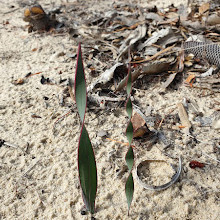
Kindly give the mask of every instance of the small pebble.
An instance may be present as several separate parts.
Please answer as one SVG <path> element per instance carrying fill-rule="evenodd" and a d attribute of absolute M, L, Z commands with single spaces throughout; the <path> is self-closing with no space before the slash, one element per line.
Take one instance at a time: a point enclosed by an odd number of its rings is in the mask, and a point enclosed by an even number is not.
<path fill-rule="evenodd" d="M 97 135 L 99 137 L 103 137 L 107 136 L 107 132 L 104 130 L 102 130 L 98 132 Z"/>
<path fill-rule="evenodd" d="M 51 62 L 55 61 L 56 59 L 57 61 L 57 57 L 58 58 L 65 55 L 65 54 L 62 50 L 61 52 L 57 52 L 52 55 L 51 56 L 49 60 Z"/>
<path fill-rule="evenodd" d="M 8 106 L 5 105 L 0 105 L 0 110 L 4 109 Z"/>
<path fill-rule="evenodd" d="M 86 215 L 86 211 L 85 210 L 81 210 L 81 215 Z"/>
<path fill-rule="evenodd" d="M 214 121 L 212 125 L 212 126 L 215 130 L 219 130 L 220 128 L 220 120 L 216 120 L 218 121 Z"/>

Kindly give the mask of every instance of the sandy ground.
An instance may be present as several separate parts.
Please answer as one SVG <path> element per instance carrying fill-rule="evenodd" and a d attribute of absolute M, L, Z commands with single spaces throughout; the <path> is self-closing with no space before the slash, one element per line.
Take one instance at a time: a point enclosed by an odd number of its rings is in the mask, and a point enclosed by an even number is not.
<path fill-rule="evenodd" d="M 0 148 L 0 219 L 23 219 L 90 219 L 89 214 L 83 216 L 80 212 L 83 205 L 79 184 L 77 166 L 77 149 L 80 125 L 76 109 L 67 117 L 56 126 L 56 133 L 52 130 L 57 119 L 70 110 L 59 105 L 59 99 L 62 89 L 57 86 L 44 85 L 40 84 L 41 74 L 58 82 L 62 78 L 74 77 L 76 60 L 56 55 L 62 52 L 67 53 L 76 53 L 77 44 L 67 34 L 59 35 L 46 34 L 42 36 L 37 33 L 27 33 L 26 23 L 22 20 L 24 8 L 18 6 L 18 1 L 10 0 L 7 4 L 0 0 L 0 43 L 1 65 L 0 74 L 1 78 L 0 89 L 0 138 L 19 147 L 19 148 L 8 147 L 4 145 Z M 212 127 L 200 127 L 193 123 L 195 127 L 194 132 L 199 142 L 193 145 L 185 145 L 182 139 L 176 139 L 170 134 L 175 144 L 171 152 L 175 158 L 182 154 L 184 168 L 180 179 L 175 185 L 161 192 L 152 192 L 144 189 L 135 181 L 135 192 L 129 218 L 127 214 L 127 207 L 124 189 L 127 171 L 118 175 L 118 169 L 122 171 L 125 166 L 124 156 L 127 150 L 125 146 L 102 138 L 97 135 L 98 132 L 104 130 L 108 132 L 108 137 L 126 143 L 126 138 L 124 134 L 127 122 L 126 110 L 122 107 L 114 111 L 105 108 L 98 111 L 87 111 L 86 124 L 94 149 L 97 163 L 98 175 L 98 186 L 95 219 L 124 219 L 158 219 L 162 220 L 172 219 L 215 220 L 220 219 L 219 199 L 220 201 L 219 174 L 219 163 L 205 155 L 217 158 L 217 154 L 213 153 L 213 147 L 219 146 L 219 130 Z M 202 91 L 182 86 L 178 89 L 159 94 L 156 88 L 152 85 L 147 91 L 136 89 L 135 98 L 139 102 L 142 109 L 149 109 L 153 112 L 166 116 L 174 107 L 174 113 L 178 113 L 174 106 L 185 98 L 195 102 L 204 116 L 211 116 L 216 108 L 215 102 L 220 100 L 219 94 L 209 95 Z M 149 152 L 144 146 L 138 146 L 135 152 L 138 161 L 148 159 L 169 159 L 159 150 L 161 146 L 157 143 Z M 207 163 L 204 169 L 189 169 L 188 162 L 194 159 Z M 24 77 L 29 72 L 34 73 L 43 72 L 29 78 L 21 85 L 13 85 L 12 80 Z M 53 2 L 57 6 L 65 1 L 38 1 L 48 10 Z M 169 167 L 165 170 L 162 165 L 161 169 L 157 167 L 157 173 L 169 171 Z M 110 8 L 111 1 L 104 4 Z M 34 113 L 41 118 L 32 117 Z M 166 4 L 162 1 L 160 7 Z M 145 1 L 138 2 L 144 5 Z M 6 20 L 9 24 L 3 25 Z M 91 82 L 88 76 L 87 83 Z M 95 4 L 100 4 L 97 0 Z M 71 103 L 71 99 L 67 100 Z"/>

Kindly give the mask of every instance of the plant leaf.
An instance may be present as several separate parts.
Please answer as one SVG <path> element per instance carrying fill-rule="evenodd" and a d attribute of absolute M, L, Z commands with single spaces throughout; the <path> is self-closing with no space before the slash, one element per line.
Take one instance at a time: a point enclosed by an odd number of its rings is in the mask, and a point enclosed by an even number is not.
<path fill-rule="evenodd" d="M 77 108 L 79 113 L 82 124 L 82 126 L 79 140 L 78 151 L 78 165 L 79 177 L 82 190 L 83 199 L 87 209 L 93 214 L 95 210 L 95 201 L 97 189 L 97 172 L 95 158 L 90 139 L 87 131 L 84 125 L 85 114 L 86 110 L 87 99 L 86 84 L 85 76 L 83 67 L 81 47 L 79 43 L 77 58 L 77 63 L 75 81 L 75 96 Z"/>
<path fill-rule="evenodd" d="M 129 216 L 129 211 L 133 197 L 134 189 L 134 183 L 132 173 L 130 172 L 129 176 L 126 182 L 125 189 L 127 201 L 128 207 L 128 214 Z"/>
<path fill-rule="evenodd" d="M 130 120 L 132 116 L 132 103 L 130 97 L 129 97 L 126 103 L 126 110 L 129 117 Z"/>
<path fill-rule="evenodd" d="M 126 130 L 126 135 L 129 142 L 129 146 L 130 146 L 133 138 L 133 126 L 131 122 L 132 121 L 130 121 Z"/>
<path fill-rule="evenodd" d="M 126 162 L 129 170 L 129 175 L 125 185 L 125 191 L 127 200 L 128 208 L 128 216 L 129 214 L 129 210 L 133 199 L 134 189 L 134 183 L 132 174 L 132 170 L 134 162 L 134 155 L 133 150 L 131 146 L 132 141 L 133 137 L 133 126 L 131 121 L 132 113 L 132 103 L 130 97 L 131 92 L 132 88 L 132 82 L 130 66 L 129 66 L 128 70 L 127 83 L 126 89 L 128 97 L 126 104 L 126 110 L 129 118 L 129 122 L 126 131 L 126 135 L 129 142 L 129 148 L 125 157 Z"/>
<path fill-rule="evenodd" d="M 81 133 L 78 151 L 78 165 L 80 181 L 83 194 L 84 203 L 85 203 L 87 209 L 92 213 L 94 213 L 95 206 L 95 202 L 97 186 L 97 175 L 96 164 L 94 154 L 92 147 L 87 130 L 86 129 L 84 125 L 81 132 Z"/>
<path fill-rule="evenodd" d="M 77 108 L 80 116 L 81 122 L 83 122 L 85 114 L 86 108 L 87 97 L 86 90 L 86 84 L 84 71 L 82 57 L 81 46 L 79 43 L 77 58 L 77 62 L 75 80 L 75 96 Z"/>
<path fill-rule="evenodd" d="M 126 88 L 127 94 L 129 94 L 130 95 L 132 87 L 132 82 L 131 69 L 129 65 L 128 71 L 128 75 Z"/>
<path fill-rule="evenodd" d="M 126 162 L 128 166 L 129 170 L 131 170 L 133 166 L 134 160 L 134 155 L 132 147 L 130 147 L 127 153 L 125 158 L 126 160 Z"/>

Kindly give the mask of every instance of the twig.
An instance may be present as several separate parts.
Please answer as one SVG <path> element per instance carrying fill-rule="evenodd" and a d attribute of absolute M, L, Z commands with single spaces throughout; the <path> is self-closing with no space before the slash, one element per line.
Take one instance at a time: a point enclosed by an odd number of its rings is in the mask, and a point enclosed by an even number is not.
<path fill-rule="evenodd" d="M 23 177 L 25 177 L 27 174 L 28 173 L 35 167 L 40 160 L 41 159 L 37 160 L 35 164 L 30 167 L 22 176 Z"/>
<path fill-rule="evenodd" d="M 220 160 L 214 158 L 210 156 L 202 151 L 202 155 L 203 154 L 208 157 L 220 163 Z"/>
<path fill-rule="evenodd" d="M 22 149 L 18 146 L 5 141 L 6 140 L 0 139 L 0 148 L 3 144 L 4 145 L 8 147 L 11 147 L 15 149 L 19 149 L 23 152 L 24 152 L 23 149 Z"/>
<path fill-rule="evenodd" d="M 5 141 L 3 141 L 3 145 L 17 149 L 18 147 L 19 149 L 19 147 L 15 145 Z"/>
<path fill-rule="evenodd" d="M 167 115 L 164 115 L 160 122 L 160 124 L 159 124 L 157 129 L 159 130 L 162 125 L 163 121 L 164 123 L 165 118 Z M 170 114 L 176 109 L 172 109 L 168 112 L 168 116 Z"/>
<path fill-rule="evenodd" d="M 20 8 L 16 8 L 14 9 L 3 13 L 4 15 L 7 14 L 12 13 L 18 10 Z"/>
<path fill-rule="evenodd" d="M 62 120 L 69 115 L 72 111 L 72 109 L 70 110 L 65 114 L 56 120 L 53 126 L 54 129 L 56 125 L 56 124 L 60 121 Z"/>
<path fill-rule="evenodd" d="M 169 47 L 164 49 L 165 50 L 160 51 L 154 55 L 143 60 L 129 62 L 133 64 L 134 62 L 134 64 L 138 63 L 142 63 L 145 62 L 150 61 L 156 58 L 160 55 L 171 50 L 175 45 L 175 44 Z"/>

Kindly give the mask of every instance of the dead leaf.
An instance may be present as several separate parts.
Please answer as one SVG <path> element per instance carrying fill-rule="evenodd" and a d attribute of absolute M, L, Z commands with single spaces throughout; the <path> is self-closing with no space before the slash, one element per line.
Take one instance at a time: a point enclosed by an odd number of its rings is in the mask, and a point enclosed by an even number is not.
<path fill-rule="evenodd" d="M 138 41 L 142 39 L 146 34 L 147 28 L 145 24 L 141 25 L 139 25 L 138 28 L 137 28 L 130 33 L 130 34 L 120 47 L 119 50 L 119 54 L 117 59 L 118 61 L 120 57 L 127 53 L 128 49 L 132 46 Z"/>
<path fill-rule="evenodd" d="M 124 64 L 120 63 L 116 63 L 116 64 L 109 69 L 108 69 L 103 73 L 102 73 L 96 81 L 89 86 L 88 91 L 94 90 L 92 89 L 99 83 L 105 84 L 111 80 L 113 78 L 114 72 L 116 69 L 118 67 Z"/>
<path fill-rule="evenodd" d="M 147 128 L 145 120 L 136 112 L 135 113 L 132 118 L 131 120 L 133 127 L 134 131 L 133 132 L 133 136 L 134 138 L 141 137 L 145 134 L 151 131 Z"/>
<path fill-rule="evenodd" d="M 209 16 L 208 17 L 206 23 L 208 25 L 216 25 L 220 24 L 220 16 L 216 15 L 218 14 L 213 14 Z"/>
<path fill-rule="evenodd" d="M 210 8 L 210 4 L 208 3 L 203 3 L 199 8 L 199 14 L 201 15 L 208 11 Z"/>
<path fill-rule="evenodd" d="M 195 79 L 195 74 L 190 74 L 185 81 L 186 84 L 192 85 L 192 84 Z"/>
<path fill-rule="evenodd" d="M 170 33 L 171 29 L 169 26 L 168 28 L 164 28 L 160 30 L 158 30 L 152 33 L 152 36 L 145 41 L 141 46 L 140 44 L 140 50 L 141 50 L 146 47 L 149 46 L 150 46 L 155 43 L 161 38 L 166 36 Z"/>

